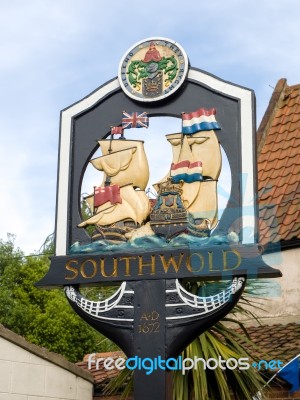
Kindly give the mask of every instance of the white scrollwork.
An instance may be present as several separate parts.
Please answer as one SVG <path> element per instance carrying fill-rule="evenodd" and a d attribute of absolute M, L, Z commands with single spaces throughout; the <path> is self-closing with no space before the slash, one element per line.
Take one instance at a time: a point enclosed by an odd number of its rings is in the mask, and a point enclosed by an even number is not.
<path fill-rule="evenodd" d="M 227 288 L 214 295 L 210 296 L 204 297 L 197 296 L 190 293 L 182 287 L 178 280 L 176 280 L 176 289 L 167 290 L 166 292 L 171 294 L 172 293 L 178 296 L 182 303 L 174 302 L 167 302 L 166 307 L 170 307 L 187 306 L 194 309 L 199 309 L 196 313 L 192 314 L 188 313 L 178 316 L 170 316 L 165 319 L 170 320 L 188 318 L 203 315 L 211 312 L 218 309 L 223 306 L 231 300 L 231 296 L 235 294 L 240 290 L 241 290 L 246 279 L 242 277 L 235 277 Z"/>
<path fill-rule="evenodd" d="M 245 278 L 241 277 L 235 277 L 232 282 L 231 286 L 231 290 L 232 294 L 234 294 L 242 288 L 244 281 L 245 283 Z"/>
<path fill-rule="evenodd" d="M 116 308 L 121 309 L 133 309 L 133 306 L 130 304 L 120 304 L 121 299 L 125 295 L 132 295 L 134 292 L 130 290 L 126 290 L 126 282 L 123 282 L 118 290 L 110 297 L 102 301 L 95 301 L 89 300 L 85 298 L 78 292 L 77 292 L 73 286 L 64 286 L 65 293 L 69 300 L 75 303 L 81 309 L 86 313 L 98 319 L 108 320 L 129 321 L 134 321 L 130 318 L 117 318 L 111 317 L 109 312 Z"/>
<path fill-rule="evenodd" d="M 77 294 L 75 290 L 72 286 L 65 286 L 64 289 L 66 295 L 71 301 L 76 302 Z"/>

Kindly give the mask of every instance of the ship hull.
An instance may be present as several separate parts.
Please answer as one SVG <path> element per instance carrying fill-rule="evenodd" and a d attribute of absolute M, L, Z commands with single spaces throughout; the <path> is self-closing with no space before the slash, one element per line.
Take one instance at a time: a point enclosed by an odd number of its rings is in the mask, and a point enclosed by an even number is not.
<path fill-rule="evenodd" d="M 169 192 L 160 194 L 154 207 L 150 215 L 150 224 L 152 229 L 157 235 L 165 237 L 166 239 L 170 239 L 183 233 L 187 233 L 194 236 L 201 237 L 209 237 L 211 232 L 208 219 L 202 218 L 193 218 L 193 215 L 187 211 L 183 204 L 180 194 L 175 192 L 172 193 Z"/>
<path fill-rule="evenodd" d="M 187 231 L 187 221 L 185 220 L 177 223 L 173 223 L 167 222 L 169 223 L 160 222 L 162 223 L 155 222 L 150 223 L 152 229 L 158 236 L 162 236 L 166 238 L 167 239 L 171 239 L 171 238 L 179 235 Z"/>
<path fill-rule="evenodd" d="M 182 202 L 179 192 L 175 191 L 167 191 L 161 193 L 158 197 L 155 206 L 152 211 L 150 215 L 150 225 L 152 229 L 157 235 L 165 237 L 167 239 L 171 239 L 171 238 L 180 234 L 186 232 L 187 228 L 188 220 L 188 214 Z"/>
<path fill-rule="evenodd" d="M 117 228 L 111 228 L 97 227 L 94 231 L 91 238 L 93 242 L 95 242 L 100 240 L 104 240 L 112 243 L 125 242 L 126 240 L 125 236 L 123 235 L 128 232 L 123 229 Z"/>
<path fill-rule="evenodd" d="M 126 222 L 110 225 L 112 226 L 96 226 L 91 238 L 93 243 L 100 240 L 104 240 L 107 242 L 115 244 L 124 242 L 128 241 L 125 235 L 133 230 L 138 228 L 133 221 L 126 221 Z"/>

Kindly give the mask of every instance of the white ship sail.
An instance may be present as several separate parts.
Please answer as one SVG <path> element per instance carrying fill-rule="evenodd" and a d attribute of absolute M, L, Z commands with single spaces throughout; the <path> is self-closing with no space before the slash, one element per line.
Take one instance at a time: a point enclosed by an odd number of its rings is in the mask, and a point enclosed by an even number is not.
<path fill-rule="evenodd" d="M 150 205 L 149 200 L 144 191 L 136 190 L 135 191 L 131 184 L 120 188 L 120 195 L 122 199 L 122 203 L 118 203 L 113 205 L 109 202 L 107 202 L 97 208 L 95 215 L 79 224 L 79 227 L 82 227 L 93 224 L 101 226 L 105 226 L 124 220 L 132 220 L 136 224 L 141 224 L 146 218 L 150 210 Z"/>
<path fill-rule="evenodd" d="M 102 140 L 98 141 L 102 152 L 102 156 L 98 158 L 91 160 L 91 162 L 96 169 L 103 171 L 105 174 L 102 185 L 105 182 L 107 175 L 111 177 L 111 182 L 121 185 L 129 183 L 128 179 L 130 176 L 130 181 L 133 185 L 133 186 L 145 191 L 149 178 L 149 167 L 144 148 L 144 142 L 136 140 Z"/>
<path fill-rule="evenodd" d="M 219 142 L 214 131 L 202 131 L 194 134 L 191 139 L 195 139 L 192 149 L 193 157 L 202 161 L 202 173 L 204 178 L 203 182 L 200 182 L 198 195 L 194 197 L 194 200 L 190 202 L 188 210 L 192 215 L 194 219 L 202 218 L 210 220 L 210 229 L 212 229 L 218 224 L 218 206 L 217 181 L 221 170 L 222 160 Z M 198 141 L 199 138 L 206 139 L 200 143 Z"/>
<path fill-rule="evenodd" d="M 101 156 L 90 161 L 93 166 L 98 170 L 104 172 L 103 182 L 99 188 L 98 195 L 97 202 L 95 199 L 96 193 L 85 198 L 94 215 L 78 225 L 80 227 L 84 227 L 88 225 L 107 226 L 120 222 L 131 221 L 137 226 L 141 225 L 148 215 L 150 211 L 150 202 L 144 191 L 148 182 L 149 176 L 149 169 L 142 141 L 128 140 L 99 140 L 102 152 Z M 112 193 L 111 188 L 118 189 L 117 195 Z"/>
<path fill-rule="evenodd" d="M 172 147 L 173 159 L 171 164 L 179 164 L 185 160 L 189 160 L 191 164 L 201 161 L 202 167 L 202 174 L 203 180 L 196 180 L 192 182 L 183 181 L 181 198 L 185 207 L 194 220 L 200 219 L 204 219 L 208 220 L 210 229 L 212 229 L 217 225 L 218 221 L 217 181 L 220 174 L 222 161 L 220 148 L 218 140 L 214 131 L 199 131 L 192 135 L 184 135 L 177 133 L 165 135 Z M 172 177 L 172 169 L 159 182 L 154 185 L 155 189 L 159 190 L 160 185 Z"/>

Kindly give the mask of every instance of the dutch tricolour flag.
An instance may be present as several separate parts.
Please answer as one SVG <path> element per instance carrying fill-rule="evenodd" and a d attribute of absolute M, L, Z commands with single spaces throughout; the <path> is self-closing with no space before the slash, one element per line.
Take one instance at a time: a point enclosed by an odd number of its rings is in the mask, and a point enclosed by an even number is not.
<path fill-rule="evenodd" d="M 182 134 L 192 134 L 199 131 L 217 130 L 222 129 L 218 123 L 215 118 L 216 108 L 208 109 L 201 108 L 191 113 L 182 113 Z"/>
<path fill-rule="evenodd" d="M 198 181 L 203 181 L 202 172 L 202 161 L 192 162 L 188 160 L 185 160 L 178 163 L 172 163 L 171 168 L 171 174 L 172 182 L 174 183 L 178 183 L 181 181 L 183 181 L 187 183 L 190 183 Z"/>

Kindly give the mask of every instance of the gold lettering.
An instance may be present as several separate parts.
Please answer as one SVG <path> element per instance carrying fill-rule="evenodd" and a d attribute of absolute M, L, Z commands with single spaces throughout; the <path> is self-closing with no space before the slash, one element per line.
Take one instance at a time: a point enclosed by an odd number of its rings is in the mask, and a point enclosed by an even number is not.
<path fill-rule="evenodd" d="M 204 267 L 204 263 L 205 263 L 203 255 L 199 253 L 192 253 L 188 258 L 186 262 L 187 269 L 191 272 L 194 273 L 200 272 Z M 199 261 L 200 261 L 199 265 L 199 269 L 196 270 L 192 267 L 194 266 L 197 266 L 197 264 L 195 265 L 195 262 L 193 262 L 193 266 L 192 266 L 191 262 L 191 258 L 195 256 L 198 257 Z"/>
<path fill-rule="evenodd" d="M 131 260 L 135 260 L 137 258 L 134 256 L 126 256 L 128 257 L 123 257 L 118 260 L 122 261 L 125 260 L 125 276 L 131 276 L 130 271 L 130 262 Z"/>
<path fill-rule="evenodd" d="M 242 259 L 240 253 L 236 250 L 229 250 L 227 251 L 223 251 L 223 269 L 224 271 L 228 271 L 236 269 L 241 265 L 241 261 Z M 230 267 L 228 267 L 228 262 L 227 257 L 228 253 L 232 253 L 236 255 L 237 259 L 237 261 L 235 265 Z"/>
<path fill-rule="evenodd" d="M 138 256 L 139 262 L 138 271 L 138 275 L 143 275 L 143 267 L 151 267 L 151 271 L 150 275 L 155 275 L 155 257 L 153 254 L 151 257 L 151 262 L 149 263 L 143 263 L 143 259 L 142 256 Z"/>
<path fill-rule="evenodd" d="M 182 253 L 181 252 L 178 262 L 172 255 L 166 262 L 164 255 L 160 255 L 160 257 L 165 273 L 168 273 L 170 266 L 171 265 L 172 265 L 176 273 L 178 273 L 178 271 L 181 265 L 184 254 Z"/>
<path fill-rule="evenodd" d="M 159 313 L 158 312 L 154 310 L 153 312 L 152 310 L 151 317 L 152 322 L 153 321 L 158 319 L 159 317 Z"/>
<path fill-rule="evenodd" d="M 74 273 L 74 275 L 72 276 L 67 276 L 66 274 L 65 279 L 69 280 L 77 278 L 78 274 L 78 269 L 75 267 L 73 267 L 70 265 L 75 263 L 78 267 L 78 261 L 76 260 L 69 260 L 66 264 L 65 268 L 66 268 L 67 271 L 70 271 Z"/>
<path fill-rule="evenodd" d="M 220 272 L 220 268 L 214 269 L 213 262 L 213 252 L 208 252 L 209 264 L 209 271 L 216 272 Z"/>
<path fill-rule="evenodd" d="M 117 258 L 113 258 L 113 270 L 111 274 L 112 275 L 108 275 L 105 270 L 105 259 L 102 258 L 100 261 L 100 268 L 102 276 L 105 277 L 109 278 L 112 277 L 117 277 L 118 275 L 118 260 Z"/>
<path fill-rule="evenodd" d="M 97 265 L 96 261 L 92 259 L 88 259 L 81 264 L 80 268 L 80 272 L 83 278 L 94 278 L 97 272 Z M 93 268 L 92 274 L 90 275 L 87 274 L 85 268 L 87 264 L 91 264 Z"/>

